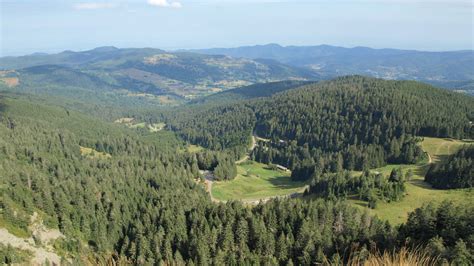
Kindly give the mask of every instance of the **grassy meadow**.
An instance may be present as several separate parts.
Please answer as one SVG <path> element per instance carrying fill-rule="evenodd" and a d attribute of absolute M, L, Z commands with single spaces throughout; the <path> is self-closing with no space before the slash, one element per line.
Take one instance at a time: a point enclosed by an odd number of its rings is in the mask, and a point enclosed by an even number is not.
<path fill-rule="evenodd" d="M 356 199 L 349 199 L 353 204 L 361 208 L 366 209 L 371 213 L 382 219 L 388 220 L 391 224 L 399 224 L 406 221 L 408 213 L 419 207 L 427 203 L 438 203 L 444 200 L 449 200 L 469 203 L 474 201 L 474 189 L 462 189 L 442 190 L 432 188 L 428 183 L 424 182 L 424 177 L 430 165 L 426 161 L 416 165 L 388 165 L 384 167 L 372 170 L 388 176 L 393 168 L 401 167 L 404 173 L 410 169 L 414 172 L 413 178 L 405 183 L 406 189 L 406 195 L 401 201 L 395 202 L 378 202 L 376 209 L 370 209 L 366 208 L 367 202 Z M 423 138 L 422 147 L 432 158 L 432 163 L 441 163 L 447 160 L 450 155 L 455 153 L 458 149 L 464 145 L 469 145 L 474 143 L 465 141 L 437 138 Z"/>
<path fill-rule="evenodd" d="M 449 156 L 455 153 L 464 145 L 470 145 L 474 144 L 474 141 L 464 141 L 451 139 L 433 138 L 429 137 L 425 137 L 422 143 L 423 150 L 427 152 L 431 156 L 434 163 L 443 162 L 447 160 Z"/>
<path fill-rule="evenodd" d="M 361 209 L 367 209 L 370 213 L 395 225 L 406 221 L 408 213 L 427 203 L 438 203 L 444 200 L 450 200 L 460 202 L 474 202 L 474 189 L 461 189 L 445 190 L 435 189 L 423 180 L 429 168 L 429 158 L 415 165 L 400 165 L 392 164 L 379 168 L 370 170 L 388 176 L 393 168 L 401 168 L 404 174 L 411 169 L 413 177 L 405 183 L 406 189 L 406 196 L 399 202 L 378 202 L 376 209 L 369 209 L 366 202 L 354 197 L 347 200 Z M 306 184 L 302 182 L 293 182 L 290 177 L 290 173 L 278 170 L 273 170 L 264 164 L 252 161 L 248 161 L 237 165 L 238 176 L 233 180 L 214 182 L 212 188 L 212 197 L 220 201 L 235 200 L 240 200 L 248 202 L 273 197 L 282 196 L 304 191 Z M 473 142 L 438 138 L 425 138 L 421 144 L 423 149 L 428 153 L 433 163 L 442 163 L 448 159 L 449 155 L 453 154 L 464 145 L 474 144 Z M 203 147 L 192 145 L 188 145 L 187 152 L 199 152 Z M 353 175 L 362 174 L 354 170 Z"/>
<path fill-rule="evenodd" d="M 205 149 L 201 146 L 191 144 L 186 147 L 186 152 L 191 153 L 197 153 L 204 150 Z"/>
<path fill-rule="evenodd" d="M 80 149 L 81 155 L 87 158 L 94 159 L 107 159 L 111 157 L 111 155 L 109 154 L 104 152 L 100 152 L 96 150 L 91 148 L 85 147 L 80 146 Z"/>
<path fill-rule="evenodd" d="M 251 161 L 246 161 L 245 163 L 237 165 L 238 176 L 232 181 L 213 182 L 212 194 L 215 199 L 224 201 L 229 200 L 242 200 L 246 201 L 263 199 L 271 197 L 281 196 L 304 191 L 305 185 L 303 182 L 293 182 L 290 177 L 290 173 L 282 171 L 269 169 L 267 165 Z"/>

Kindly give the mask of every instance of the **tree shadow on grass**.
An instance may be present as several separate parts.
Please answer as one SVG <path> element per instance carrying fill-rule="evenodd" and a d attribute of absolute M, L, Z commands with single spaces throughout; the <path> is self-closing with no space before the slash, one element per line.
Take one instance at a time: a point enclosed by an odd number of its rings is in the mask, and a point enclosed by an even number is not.
<path fill-rule="evenodd" d="M 358 205 L 364 207 L 368 207 L 368 202 L 361 200 L 358 195 L 351 195 L 353 196 L 348 196 L 347 198 L 348 200 L 352 200 L 355 205 Z"/>
<path fill-rule="evenodd" d="M 446 155 L 436 155 L 435 157 L 437 161 L 436 163 L 444 163 L 448 161 L 451 155 L 444 154 Z"/>
<path fill-rule="evenodd" d="M 418 167 L 416 167 L 413 171 L 414 174 L 419 176 L 424 177 L 431 166 L 430 164 L 428 164 Z"/>
<path fill-rule="evenodd" d="M 358 201 L 353 203 L 356 205 L 358 205 L 363 207 L 366 208 L 368 207 L 368 203 L 366 202 L 362 202 Z"/>
<path fill-rule="evenodd" d="M 409 184 L 411 184 L 418 187 L 425 189 L 432 190 L 438 190 L 434 188 L 428 183 L 423 180 L 413 180 L 409 182 L 411 183 Z"/>
<path fill-rule="evenodd" d="M 305 185 L 300 182 L 291 181 L 287 176 L 277 176 L 275 177 L 269 178 L 268 181 L 270 183 L 275 187 L 279 188 L 280 189 L 290 189 L 303 187 Z"/>

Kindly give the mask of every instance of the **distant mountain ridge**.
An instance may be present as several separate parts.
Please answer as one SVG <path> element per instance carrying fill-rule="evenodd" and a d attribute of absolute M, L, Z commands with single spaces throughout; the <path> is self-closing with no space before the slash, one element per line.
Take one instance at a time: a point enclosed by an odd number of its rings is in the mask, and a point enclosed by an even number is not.
<path fill-rule="evenodd" d="M 40 53 L 35 53 L 28 55 L 14 57 L 16 56 L 0 57 L 0 69 L 17 69 L 42 65 L 52 65 L 54 64 L 66 66 L 78 66 L 86 64 L 91 64 L 112 59 L 127 57 L 129 60 L 142 58 L 144 56 L 149 56 L 161 53 L 166 53 L 163 50 L 151 48 L 133 48 L 121 49 L 111 46 L 103 46 L 105 47 L 100 47 L 90 50 L 77 52 L 69 50 L 54 54 Z"/>
<path fill-rule="evenodd" d="M 31 71 L 20 71 L 25 68 L 57 65 L 73 69 L 78 74 L 82 72 L 94 76 L 113 87 L 158 95 L 168 94 L 188 98 L 194 98 L 234 88 L 260 83 L 290 80 L 315 81 L 348 75 L 362 75 L 385 79 L 422 81 L 437 86 L 474 94 L 474 50 L 443 52 L 427 52 L 412 50 L 384 49 L 375 49 L 364 47 L 347 48 L 327 45 L 311 46 L 282 46 L 274 44 L 231 48 L 219 48 L 170 52 L 153 48 L 128 48 L 122 49 L 111 46 L 106 46 L 80 52 L 66 51 L 55 54 L 46 54 L 38 53 L 17 57 L 0 57 L 0 70 L 18 70 L 19 84 Z"/>
<path fill-rule="evenodd" d="M 364 47 L 347 48 L 327 45 L 311 46 L 281 46 L 277 44 L 248 46 L 233 48 L 220 48 L 189 50 L 193 52 L 205 54 L 217 54 L 254 59 L 259 58 L 273 59 L 285 64 L 309 69 L 326 78 L 330 78 L 338 76 L 355 74 L 372 76 L 377 78 L 392 79 L 415 80 L 427 82 L 439 86 L 454 88 L 460 83 L 464 84 L 474 80 L 474 50 L 468 50 L 441 52 L 431 52 L 411 50 L 387 49 L 376 49 Z M 474 90 L 474 87 L 464 88 L 464 90 Z"/>
<path fill-rule="evenodd" d="M 318 75 L 309 69 L 286 65 L 272 59 L 257 59 L 235 58 L 224 55 L 208 55 L 186 52 L 167 52 L 163 50 L 150 48 L 133 48 L 121 49 L 109 46 L 79 52 L 67 51 L 55 54 L 35 54 L 17 57 L 6 57 L 0 58 L 0 70 L 15 70 L 19 75 L 19 83 L 30 75 L 37 75 L 31 68 L 38 70 L 46 71 L 54 66 L 73 69 L 74 71 L 65 70 L 60 73 L 73 72 L 80 76 L 81 72 L 90 76 L 94 76 L 110 86 L 128 90 L 154 94 L 169 94 L 192 98 L 242 86 L 258 83 L 288 80 L 314 80 L 319 79 Z M 51 83 L 51 78 L 46 80 Z"/>

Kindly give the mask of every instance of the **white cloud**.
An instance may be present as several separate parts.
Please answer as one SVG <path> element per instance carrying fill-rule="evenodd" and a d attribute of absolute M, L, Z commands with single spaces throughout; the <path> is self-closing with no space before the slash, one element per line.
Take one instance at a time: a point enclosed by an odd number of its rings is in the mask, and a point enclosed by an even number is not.
<path fill-rule="evenodd" d="M 162 7 L 180 8 L 182 7 L 182 4 L 180 2 L 164 0 L 148 0 L 148 4 L 155 6 Z"/>
<path fill-rule="evenodd" d="M 113 3 L 95 2 L 90 2 L 86 3 L 79 3 L 75 5 L 74 6 L 75 9 L 80 10 L 87 10 L 102 9 L 106 9 L 113 8 L 117 7 L 117 5 Z"/>

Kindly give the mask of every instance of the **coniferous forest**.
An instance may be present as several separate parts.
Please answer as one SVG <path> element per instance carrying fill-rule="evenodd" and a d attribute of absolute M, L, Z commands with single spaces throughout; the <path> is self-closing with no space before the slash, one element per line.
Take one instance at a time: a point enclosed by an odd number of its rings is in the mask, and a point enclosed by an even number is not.
<path fill-rule="evenodd" d="M 108 261 L 144 265 L 154 264 L 223 265 L 257 264 L 274 265 L 328 263 L 339 264 L 355 257 L 364 259 L 372 252 L 398 249 L 403 247 L 428 249 L 429 254 L 457 265 L 468 265 L 473 258 L 472 206 L 450 202 L 422 207 L 409 214 L 407 222 L 398 227 L 370 214 L 368 209 L 356 208 L 345 200 L 354 197 L 367 202 L 369 209 L 375 209 L 380 202 L 396 202 L 404 199 L 407 176 L 400 168 L 394 168 L 388 176 L 368 170 L 388 164 L 414 164 L 427 159 L 419 144 L 424 136 L 461 139 L 473 137 L 474 131 L 469 122 L 473 119 L 474 102 L 472 98 L 445 91 L 420 83 L 405 81 L 387 81 L 357 76 L 352 76 L 303 86 L 284 91 L 222 103 L 211 100 L 172 109 L 136 113 L 135 118 L 150 122 L 166 121 L 166 129 L 155 133 L 116 125 L 67 108 L 44 103 L 42 98 L 6 92 L 1 98 L 0 153 L 2 223 L 28 235 L 31 214 L 39 212 L 46 227 L 58 229 L 65 237 L 55 242 L 55 248 L 63 254 L 63 263 L 104 263 Z M 251 207 L 239 201 L 213 202 L 201 182 L 204 178 L 201 171 L 211 171 L 216 181 L 227 182 L 238 175 L 235 162 L 248 152 L 251 140 L 255 135 L 268 140 L 258 142 L 249 154 L 250 159 L 268 164 L 283 165 L 291 170 L 291 180 L 309 183 L 303 197 L 270 200 Z M 440 166 L 430 168 L 425 179 L 436 188 L 472 187 L 472 148 L 465 147 Z M 5 262 L 12 261 L 23 256 L 13 256 L 5 246 L 1 253 Z M 198 152 L 186 152 L 188 143 L 203 146 Z M 363 171 L 359 176 L 353 170 Z M 84 154 L 89 148 L 93 153 Z"/>
<path fill-rule="evenodd" d="M 417 144 L 420 140 L 417 136 L 450 137 L 460 139 L 474 137 L 474 131 L 470 123 L 474 115 L 472 99 L 461 95 L 451 94 L 424 84 L 408 81 L 387 81 L 357 76 L 351 76 L 330 81 L 307 85 L 295 90 L 291 90 L 266 98 L 258 98 L 241 102 L 218 105 L 193 106 L 180 112 L 174 112 L 167 116 L 169 126 L 186 140 L 214 150 L 229 150 L 233 154 L 242 154 L 248 145 L 252 133 L 273 141 L 260 143 L 251 155 L 253 159 L 260 162 L 281 164 L 295 171 L 298 178 L 309 179 L 314 172 L 336 172 L 343 169 L 352 170 L 362 170 L 379 167 L 389 163 L 415 163 L 423 159 L 424 154 Z M 456 110 L 452 109 L 452 104 L 456 104 Z"/>
<path fill-rule="evenodd" d="M 434 187 L 446 189 L 455 188 L 470 188 L 474 186 L 474 147 L 469 146 L 462 148 L 444 164 L 433 165 L 429 170 L 426 176 L 426 181 L 433 185 Z"/>
<path fill-rule="evenodd" d="M 354 244 L 369 250 L 371 243 L 386 248 L 395 246 L 394 229 L 386 223 L 354 209 L 343 202 L 333 201 L 276 201 L 249 208 L 237 202 L 222 204 L 211 203 L 205 191 L 193 181 L 198 175 L 198 160 L 192 156 L 177 153 L 169 143 L 156 141 L 143 141 L 129 132 L 109 132 L 110 128 L 73 112 L 61 109 L 29 104 L 20 100 L 8 99 L 2 118 L 1 131 L 3 137 L 1 147 L 3 184 L 2 217 L 9 223 L 17 224 L 21 229 L 26 230 L 30 214 L 36 210 L 44 211 L 45 224 L 50 227 L 56 227 L 68 237 L 60 244 L 62 249 L 72 254 L 108 254 L 137 264 L 162 263 L 226 264 L 289 263 L 307 264 L 330 257 L 346 256 Z M 112 157 L 95 160 L 81 156 L 79 146 L 94 147 L 99 152 L 107 152 Z M 95 126 L 92 132 L 81 127 L 81 123 L 88 123 Z M 56 125 L 60 125 L 70 130 L 57 130 Z"/>
<path fill-rule="evenodd" d="M 202 266 L 283 266 L 300 265 L 343 266 L 469 266 L 474 265 L 474 79 L 473 0 L 359 0 L 355 1 L 225 0 L 0 0 L 0 265 L 80 266 L 85 265 Z"/>

